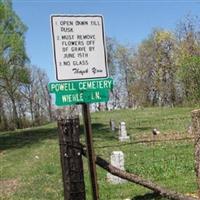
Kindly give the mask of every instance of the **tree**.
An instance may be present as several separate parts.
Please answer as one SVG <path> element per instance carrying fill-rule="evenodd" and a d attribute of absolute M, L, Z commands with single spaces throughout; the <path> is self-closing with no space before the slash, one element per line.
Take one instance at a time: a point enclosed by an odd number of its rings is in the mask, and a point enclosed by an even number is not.
<path fill-rule="evenodd" d="M 118 66 L 116 75 L 117 82 L 119 82 L 121 87 L 122 85 L 123 87 L 121 91 L 124 91 L 123 97 L 128 100 L 123 100 L 126 106 L 126 103 L 129 108 L 130 108 L 133 106 L 132 95 L 130 88 L 134 80 L 134 68 L 132 67 L 134 52 L 134 48 L 130 47 L 127 47 L 123 45 L 118 45 L 117 49 L 116 50 L 116 56 L 115 54 L 116 60 L 116 65 Z"/>
<path fill-rule="evenodd" d="M 18 91 L 22 84 L 27 83 L 29 78 L 29 75 L 25 64 L 27 60 L 27 56 L 25 51 L 24 38 L 24 34 L 26 30 L 25 25 L 21 22 L 20 18 L 16 15 L 12 8 L 12 5 L 10 1 L 1 1 L 0 4 L 0 87 L 8 96 L 12 103 L 13 118 L 16 128 L 20 128 L 20 124 L 16 102 L 17 97 L 19 97 Z"/>
<path fill-rule="evenodd" d="M 176 92 L 175 83 L 176 85 L 175 79 L 177 68 L 175 61 L 175 47 L 176 49 L 175 43 L 175 39 L 172 33 L 168 31 L 161 30 L 155 32 L 154 40 L 155 42 L 157 56 L 156 57 L 156 63 L 158 67 L 158 76 L 160 79 L 158 85 L 160 82 L 159 89 L 159 96 L 161 105 L 174 105 L 176 100 L 176 95 L 175 97 Z"/>
<path fill-rule="evenodd" d="M 178 47 L 177 54 L 178 56 L 177 61 L 179 68 L 179 76 L 180 80 L 182 83 L 186 99 L 192 102 L 197 102 L 197 104 L 200 100 L 200 58 L 200 19 L 197 17 L 193 17 L 190 15 L 188 15 L 179 23 L 177 27 L 176 32 Z"/>
<path fill-rule="evenodd" d="M 114 39 L 110 37 L 107 37 L 106 40 L 107 56 L 107 60 L 109 72 L 110 76 L 113 77 L 116 75 L 116 53 L 118 45 L 118 42 Z"/>
<path fill-rule="evenodd" d="M 8 121 L 5 113 L 4 103 L 4 99 L 2 94 L 0 92 L 0 129 L 5 130 L 7 130 L 8 125 Z"/>
<path fill-rule="evenodd" d="M 136 99 L 140 102 L 139 104 L 145 105 L 149 104 L 153 105 L 169 105 L 174 104 L 176 99 L 175 94 L 175 81 L 176 67 L 174 54 L 175 48 L 175 41 L 173 36 L 171 32 L 160 29 L 155 29 L 152 33 L 147 39 L 142 42 L 138 48 L 134 58 L 133 66 L 135 70 L 135 80 L 132 88 L 133 92 L 137 96 Z"/>
<path fill-rule="evenodd" d="M 185 94 L 188 101 L 196 103 L 199 103 L 200 99 L 200 57 L 198 56 L 188 56 L 183 59 L 181 65 L 180 77 L 181 77 L 183 85 L 184 85 Z"/>
<path fill-rule="evenodd" d="M 52 114 L 51 97 L 48 91 L 48 90 L 47 86 L 49 81 L 46 73 L 42 70 L 36 66 L 32 66 L 30 67 L 29 68 L 29 72 L 30 76 L 29 83 L 24 85 L 20 90 L 20 94 L 26 99 L 27 103 L 28 110 L 30 114 L 32 123 L 34 125 L 38 125 L 42 124 L 47 121 L 52 121 Z"/>

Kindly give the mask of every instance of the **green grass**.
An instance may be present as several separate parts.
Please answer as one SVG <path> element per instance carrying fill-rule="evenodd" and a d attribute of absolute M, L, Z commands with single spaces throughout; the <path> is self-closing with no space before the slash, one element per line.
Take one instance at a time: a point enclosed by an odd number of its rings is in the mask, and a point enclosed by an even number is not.
<path fill-rule="evenodd" d="M 151 132 L 152 128 L 158 128 L 164 136 L 162 139 L 172 138 L 175 133 L 185 135 L 185 131 L 191 120 L 190 112 L 193 108 L 146 108 L 137 110 L 121 110 L 108 112 L 92 113 L 92 119 L 94 144 L 96 153 L 109 161 L 111 152 L 115 150 L 120 150 L 124 152 L 125 156 L 125 167 L 127 171 L 137 174 L 154 181 L 168 188 L 185 193 L 196 193 L 193 151 L 193 140 L 165 141 L 154 143 L 136 143 L 144 138 L 151 139 Z M 55 200 L 63 199 L 63 194 L 58 142 L 56 124 L 54 123 L 48 125 L 32 129 L 20 130 L 13 132 L 4 132 L 0 133 L 0 161 L 1 167 L 0 176 L 1 174 L 0 189 L 1 199 L 10 200 L 35 200 L 39 199 L 44 200 Z M 120 200 L 128 198 L 136 200 L 152 199 L 162 199 L 152 194 L 151 191 L 144 188 L 128 182 L 124 184 L 114 185 L 107 183 L 106 178 L 106 172 L 97 166 L 99 191 L 101 200 Z M 109 119 L 114 119 L 117 125 L 121 121 L 125 121 L 127 125 L 127 130 L 131 138 L 131 144 L 127 143 L 125 145 L 117 141 L 117 131 L 113 132 L 109 130 Z M 85 185 L 86 183 L 87 200 L 91 200 L 91 193 L 87 163 L 84 157 Z M 84 143 L 84 135 L 82 134 L 81 139 Z M 10 184 L 6 184 L 6 181 L 10 181 Z"/>

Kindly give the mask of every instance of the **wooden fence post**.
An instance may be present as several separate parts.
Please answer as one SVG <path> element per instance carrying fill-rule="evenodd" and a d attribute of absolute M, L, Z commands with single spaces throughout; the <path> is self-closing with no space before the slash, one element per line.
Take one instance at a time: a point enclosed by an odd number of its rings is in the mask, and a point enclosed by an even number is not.
<path fill-rule="evenodd" d="M 83 166 L 81 150 L 81 146 L 79 137 L 80 133 L 80 124 L 79 119 L 80 118 L 76 117 L 75 118 L 65 119 L 58 120 L 59 137 L 60 149 L 60 156 L 62 169 L 62 173 L 64 190 L 64 200 L 85 200 L 85 190 L 84 179 Z"/>
<path fill-rule="evenodd" d="M 198 191 L 198 195 L 200 199 L 200 109 L 199 109 L 197 110 L 192 111 L 192 130 L 194 134 L 195 138 L 195 170 L 197 179 Z"/>

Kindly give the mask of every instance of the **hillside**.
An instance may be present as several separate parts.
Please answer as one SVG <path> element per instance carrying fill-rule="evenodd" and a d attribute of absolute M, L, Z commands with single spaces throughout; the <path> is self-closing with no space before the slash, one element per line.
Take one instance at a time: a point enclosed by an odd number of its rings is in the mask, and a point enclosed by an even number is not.
<path fill-rule="evenodd" d="M 128 172 L 132 172 L 154 181 L 164 186 L 183 193 L 195 193 L 196 189 L 194 169 L 193 146 L 192 136 L 186 132 L 191 120 L 190 114 L 193 108 L 147 108 L 135 110 L 120 110 L 107 112 L 93 113 L 92 117 L 93 135 L 96 154 L 109 161 L 111 152 L 115 150 L 121 150 L 125 155 L 125 168 Z M 18 130 L 14 132 L 0 132 L 0 145 L 1 151 L 0 155 L 1 163 L 1 178 L 0 191 L 2 199 L 10 200 L 35 199 L 53 199 L 63 199 L 63 194 L 60 163 L 59 156 L 59 147 L 58 143 L 56 123 L 52 123 L 44 126 L 31 129 L 22 130 Z M 128 198 L 137 200 L 148 199 L 158 199 L 147 190 L 134 184 L 128 183 L 117 185 L 112 185 L 106 182 L 106 172 L 98 167 L 98 181 L 100 193 L 100 199 L 105 200 L 120 200 Z M 118 128 L 118 123 L 122 121 L 126 122 L 127 127 L 127 131 L 131 139 L 130 143 L 119 143 L 117 137 L 119 131 L 112 132 L 109 127 L 109 122 L 112 118 Z M 84 158 L 84 165 L 87 200 L 91 199 L 87 163 Z M 153 137 L 151 132 L 153 128 L 157 128 L 161 132 L 159 136 Z M 84 144 L 84 135 L 81 133 L 81 139 Z M 81 131 L 83 132 L 82 124 Z"/>

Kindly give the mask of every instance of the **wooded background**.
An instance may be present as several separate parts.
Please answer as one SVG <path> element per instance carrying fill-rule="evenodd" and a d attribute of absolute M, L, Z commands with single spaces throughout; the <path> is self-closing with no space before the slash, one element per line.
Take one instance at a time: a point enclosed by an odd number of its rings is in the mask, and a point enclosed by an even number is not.
<path fill-rule="evenodd" d="M 178 106 L 199 104 L 200 98 L 200 20 L 198 16 L 186 15 L 177 25 L 175 30 L 168 30 L 157 27 L 151 33 L 148 37 L 137 46 L 122 44 L 110 37 L 106 37 L 107 51 L 107 57 L 110 75 L 114 80 L 114 88 L 111 94 L 109 103 L 103 104 L 94 104 L 95 110 L 139 107 L 150 106 Z M 6 1 L 2 0 L 0 3 L 0 130 L 5 130 L 40 125 L 53 120 L 58 110 L 52 106 L 51 97 L 48 92 L 47 85 L 49 81 L 46 73 L 39 66 L 32 66 L 31 61 L 28 57 L 25 46 L 25 35 L 27 28 L 13 10 L 11 1 Z"/>

